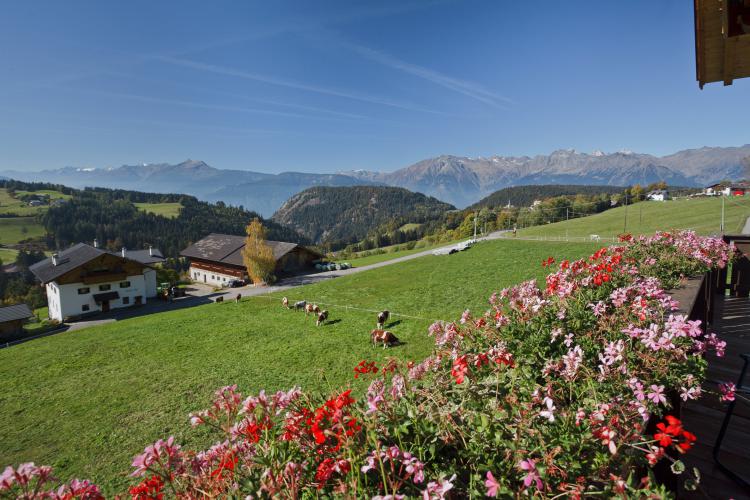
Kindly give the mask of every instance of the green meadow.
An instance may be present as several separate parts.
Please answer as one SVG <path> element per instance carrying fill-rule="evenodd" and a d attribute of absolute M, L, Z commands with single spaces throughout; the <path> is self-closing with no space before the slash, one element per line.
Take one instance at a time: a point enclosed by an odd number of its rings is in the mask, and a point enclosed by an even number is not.
<path fill-rule="evenodd" d="M 719 197 L 670 200 L 664 202 L 646 201 L 625 207 L 618 207 L 598 214 L 566 221 L 526 228 L 518 231 L 518 236 L 532 236 L 558 238 L 570 237 L 587 238 L 594 233 L 604 238 L 611 238 L 626 232 L 634 234 L 650 234 L 659 230 L 682 229 L 690 229 L 702 234 L 716 234 L 720 233 L 722 201 Z M 750 197 L 733 197 L 725 199 L 724 209 L 725 233 L 740 233 L 750 213 Z"/>
<path fill-rule="evenodd" d="M 178 217 L 182 206 L 178 201 L 173 203 L 134 203 L 135 207 L 142 211 L 169 218 L 174 218 Z"/>
<path fill-rule="evenodd" d="M 491 292 L 526 279 L 543 277 L 541 261 L 551 255 L 558 259 L 585 256 L 595 248 L 590 244 L 497 241 L 480 243 L 468 251 L 448 256 L 430 256 L 265 296 L 159 313 L 38 339 L 0 351 L 0 374 L 6 385 L 0 396 L 0 464 L 31 461 L 53 465 L 61 478 L 87 477 L 103 485 L 107 494 L 123 490 L 129 482 L 130 460 L 148 443 L 171 434 L 188 446 L 206 446 L 213 439 L 202 430 L 188 427 L 188 413 L 206 407 L 215 388 L 236 382 L 243 392 L 283 389 L 298 385 L 307 390 L 323 392 L 349 384 L 361 396 L 364 381 L 354 381 L 352 369 L 362 359 L 383 361 L 392 356 L 404 360 L 420 360 L 431 351 L 432 339 L 427 336 L 427 327 L 436 319 L 457 319 L 465 308 L 482 311 Z M 388 308 L 393 314 L 388 326 L 404 343 L 389 350 L 371 346 L 368 333 L 375 325 L 375 311 Z M 282 308 L 280 296 L 319 303 L 331 312 L 327 325 L 315 327 L 313 317 Z"/>

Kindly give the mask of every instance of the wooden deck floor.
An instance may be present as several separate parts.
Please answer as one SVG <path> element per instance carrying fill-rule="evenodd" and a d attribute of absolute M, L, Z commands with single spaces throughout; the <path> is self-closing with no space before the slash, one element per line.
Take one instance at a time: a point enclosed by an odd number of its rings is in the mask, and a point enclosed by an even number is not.
<path fill-rule="evenodd" d="M 681 417 L 686 428 L 698 436 L 697 445 L 683 458 L 688 468 L 697 467 L 701 474 L 701 489 L 696 492 L 680 491 L 680 498 L 700 498 L 733 499 L 750 498 L 750 490 L 740 486 L 718 468 L 712 456 L 713 447 L 727 408 L 727 403 L 721 403 L 714 393 L 718 392 L 717 382 L 736 382 L 743 364 L 740 354 L 750 353 L 750 299 L 727 297 L 717 299 L 714 322 L 710 331 L 716 332 L 727 344 L 726 355 L 721 358 L 709 355 L 707 381 L 704 387 L 707 392 L 699 401 L 685 404 L 682 409 Z M 750 481 L 750 404 L 737 397 L 737 404 L 719 455 L 720 461 L 738 475 Z M 747 376 L 744 384 L 750 383 Z"/>

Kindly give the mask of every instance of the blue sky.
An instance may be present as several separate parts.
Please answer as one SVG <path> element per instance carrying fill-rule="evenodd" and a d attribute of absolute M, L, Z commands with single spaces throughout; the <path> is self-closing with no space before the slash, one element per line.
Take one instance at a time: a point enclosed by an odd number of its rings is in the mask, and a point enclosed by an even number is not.
<path fill-rule="evenodd" d="M 204 160 L 212 166 L 269 172 L 294 171 L 327 172 L 350 169 L 393 170 L 439 154 L 475 156 L 544 154 L 562 148 L 613 151 L 624 149 L 659 154 L 706 145 L 740 145 L 750 142 L 746 113 L 750 82 L 739 80 L 729 88 L 716 83 L 699 90 L 695 77 L 692 1 L 649 0 L 621 2 L 496 1 L 248 2 L 148 2 L 6 2 L 0 22 L 0 169 L 36 170 L 66 166 L 103 167 L 146 162 L 178 162 L 188 158 Z"/>

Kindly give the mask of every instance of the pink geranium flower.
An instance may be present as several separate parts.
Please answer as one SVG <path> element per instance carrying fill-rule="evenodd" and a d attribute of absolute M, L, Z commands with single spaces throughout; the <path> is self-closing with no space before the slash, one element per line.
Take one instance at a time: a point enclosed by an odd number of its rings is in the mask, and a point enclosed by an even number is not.
<path fill-rule="evenodd" d="M 487 489 L 486 497 L 497 497 L 498 489 L 500 485 L 496 480 L 493 475 L 489 470 L 486 475 L 485 486 Z"/>
<path fill-rule="evenodd" d="M 525 477 L 523 483 L 525 488 L 529 488 L 533 483 L 535 484 L 537 489 L 541 491 L 543 488 L 543 484 L 540 476 L 536 468 L 535 464 L 535 460 L 531 459 L 523 460 L 517 464 L 519 468 L 527 473 Z"/>
<path fill-rule="evenodd" d="M 650 387 L 651 391 L 647 395 L 648 399 L 657 404 L 666 404 L 667 400 L 664 394 L 664 386 L 660 385 L 652 384 Z"/>

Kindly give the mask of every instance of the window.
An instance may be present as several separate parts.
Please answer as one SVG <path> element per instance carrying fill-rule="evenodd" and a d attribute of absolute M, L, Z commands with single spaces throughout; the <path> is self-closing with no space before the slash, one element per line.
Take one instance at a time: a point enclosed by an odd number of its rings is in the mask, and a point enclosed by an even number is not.
<path fill-rule="evenodd" d="M 132 284 L 128 281 L 123 281 L 125 282 L 121 282 L 119 285 L 120 288 L 129 288 L 131 285 Z"/>
<path fill-rule="evenodd" d="M 111 285 L 109 284 L 105 284 L 103 285 L 99 285 L 99 291 L 107 291 L 111 289 Z"/>
<path fill-rule="evenodd" d="M 128 297 L 122 297 L 122 304 L 124 305 L 128 305 L 130 302 L 130 298 Z"/>
<path fill-rule="evenodd" d="M 78 294 L 80 295 L 87 294 L 90 292 L 90 288 L 86 287 L 82 288 L 79 288 L 78 290 Z"/>
<path fill-rule="evenodd" d="M 83 306 L 82 304 L 82 311 L 84 312 L 89 311 L 89 306 L 88 304 L 84 304 Z"/>

